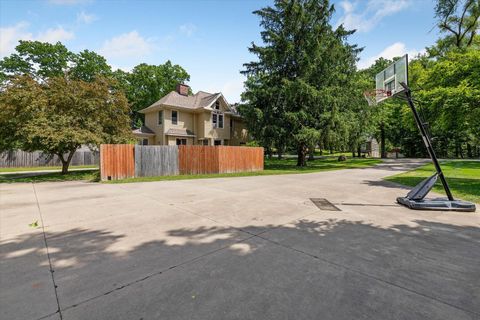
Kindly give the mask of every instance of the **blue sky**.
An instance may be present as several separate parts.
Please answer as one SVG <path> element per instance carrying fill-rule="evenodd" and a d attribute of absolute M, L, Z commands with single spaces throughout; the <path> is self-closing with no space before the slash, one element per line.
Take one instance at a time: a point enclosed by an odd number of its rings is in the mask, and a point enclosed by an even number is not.
<path fill-rule="evenodd" d="M 230 103 L 237 102 L 242 91 L 243 76 L 239 74 L 243 64 L 255 58 L 246 50 L 252 41 L 260 43 L 259 19 L 251 12 L 274 2 L 262 0 L 189 1 L 185 0 L 169 1 L 61 0 L 28 1 L 21 0 L 1 0 L 0 5 L 0 57 L 10 54 L 20 39 L 30 39 L 52 42 L 60 41 L 75 53 L 87 48 L 103 55 L 113 67 L 128 70 L 139 63 L 160 64 L 169 60 L 184 67 L 191 76 L 190 85 L 194 91 L 201 90 L 213 92 L 222 91 Z M 347 28 L 359 30 L 349 40 L 364 48 L 358 66 L 365 67 L 381 56 L 389 58 L 407 53 L 416 54 L 434 43 L 438 36 L 433 12 L 434 0 L 334 0 L 336 12 L 331 23 L 336 26 L 342 22 Z"/>

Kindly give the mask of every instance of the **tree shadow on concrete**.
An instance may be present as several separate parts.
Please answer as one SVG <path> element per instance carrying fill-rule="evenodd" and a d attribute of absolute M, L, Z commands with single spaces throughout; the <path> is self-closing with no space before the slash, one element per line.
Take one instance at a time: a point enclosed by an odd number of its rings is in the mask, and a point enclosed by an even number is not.
<path fill-rule="evenodd" d="M 114 299 L 106 308 L 111 308 L 118 318 L 140 318 L 145 315 L 157 314 L 159 318 L 203 318 L 232 319 L 243 313 L 245 318 L 265 318 L 265 312 L 283 311 L 277 318 L 294 318 L 301 313 L 305 319 L 325 312 L 327 318 L 358 318 L 362 316 L 370 319 L 401 318 L 420 319 L 449 317 L 450 308 L 470 316 L 480 314 L 480 228 L 419 220 L 406 224 L 382 226 L 364 222 L 333 219 L 319 221 L 304 219 L 290 225 L 246 226 L 251 235 L 229 227 L 211 227 L 183 228 L 159 232 L 158 240 L 143 242 L 140 230 L 131 237 L 110 230 L 74 229 L 63 232 L 46 232 L 61 308 L 66 314 L 81 310 L 84 318 L 103 317 L 97 314 L 83 314 L 82 306 L 91 306 L 93 301 Z M 16 286 L 33 280 L 23 274 L 25 264 L 32 268 L 47 268 L 45 261 L 36 258 L 46 254 L 41 232 L 19 236 L 2 242 L 0 257 L 2 264 L 2 287 L 17 293 Z M 419 305 L 413 305 L 415 300 L 389 296 L 371 284 L 372 282 L 404 289 L 418 300 Z M 382 308 L 373 307 L 375 299 L 396 307 L 393 314 L 386 314 Z M 190 293 L 193 287 L 202 292 L 203 303 L 196 302 Z M 322 286 L 322 282 L 334 281 L 335 291 L 330 295 Z M 4 316 L 19 315 L 17 310 L 10 310 L 5 305 Z M 322 302 L 303 303 L 313 297 L 328 299 Z M 299 286 L 306 286 L 297 296 L 288 295 L 299 291 Z M 369 279 L 355 285 L 356 278 Z M 358 301 L 358 295 L 366 296 Z"/>
<path fill-rule="evenodd" d="M 408 171 L 416 169 L 428 163 L 429 163 L 428 159 L 384 159 L 384 162 L 374 166 L 372 169 L 387 170 L 387 171 L 398 172 Z"/>
<path fill-rule="evenodd" d="M 369 186 L 373 186 L 397 189 L 401 189 L 406 190 L 408 191 L 412 189 L 412 187 L 406 186 L 395 182 L 391 182 L 386 180 L 366 180 L 362 181 L 362 184 L 365 184 Z"/>

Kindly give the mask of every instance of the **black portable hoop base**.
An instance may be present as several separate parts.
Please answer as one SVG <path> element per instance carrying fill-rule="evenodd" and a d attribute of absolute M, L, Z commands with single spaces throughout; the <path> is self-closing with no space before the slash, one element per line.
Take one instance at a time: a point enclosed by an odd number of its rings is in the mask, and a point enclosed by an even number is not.
<path fill-rule="evenodd" d="M 432 161 L 437 172 L 432 176 L 424 180 L 414 188 L 404 197 L 398 197 L 397 200 L 398 203 L 406 206 L 411 209 L 422 210 L 458 211 L 473 212 L 477 209 L 474 203 L 454 199 L 450 190 L 432 146 L 431 140 L 425 128 L 424 124 L 421 120 L 412 99 L 410 88 L 403 82 L 400 83 L 405 90 L 404 92 L 415 119 L 416 124 L 420 131 L 423 140 Z M 440 178 L 446 194 L 447 198 L 424 199 L 431 190 L 438 178 Z"/>

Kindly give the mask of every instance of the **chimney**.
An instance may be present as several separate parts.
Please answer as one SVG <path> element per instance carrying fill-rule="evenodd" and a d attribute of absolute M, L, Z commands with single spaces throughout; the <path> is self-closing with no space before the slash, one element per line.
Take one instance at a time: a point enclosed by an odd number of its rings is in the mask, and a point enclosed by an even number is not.
<path fill-rule="evenodd" d="M 189 86 L 185 84 L 177 84 L 176 91 L 181 95 L 188 96 L 189 92 Z"/>

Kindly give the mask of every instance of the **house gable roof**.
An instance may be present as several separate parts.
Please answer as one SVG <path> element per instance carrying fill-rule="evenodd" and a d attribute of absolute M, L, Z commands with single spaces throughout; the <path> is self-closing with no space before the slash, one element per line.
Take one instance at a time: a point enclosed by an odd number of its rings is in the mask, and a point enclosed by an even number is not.
<path fill-rule="evenodd" d="M 155 135 L 154 131 L 153 131 L 149 128 L 146 126 L 140 126 L 142 127 L 132 130 L 133 135 L 134 134 L 141 135 Z"/>
<path fill-rule="evenodd" d="M 184 128 L 178 129 L 170 128 L 165 134 L 168 136 L 180 136 L 191 137 L 195 137 L 195 135 L 191 130 L 185 129 Z"/>
<path fill-rule="evenodd" d="M 150 111 L 154 111 L 158 109 L 163 105 L 177 107 L 186 109 L 195 110 L 207 108 L 211 107 L 214 102 L 219 98 L 223 99 L 228 108 L 230 108 L 228 103 L 221 93 L 211 93 L 200 91 L 193 95 L 187 96 L 182 95 L 175 91 L 172 91 L 166 95 L 159 100 L 148 107 L 139 111 L 141 113 L 145 113 Z"/>

